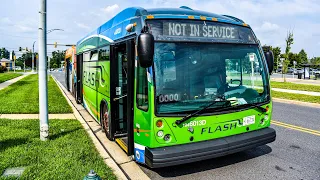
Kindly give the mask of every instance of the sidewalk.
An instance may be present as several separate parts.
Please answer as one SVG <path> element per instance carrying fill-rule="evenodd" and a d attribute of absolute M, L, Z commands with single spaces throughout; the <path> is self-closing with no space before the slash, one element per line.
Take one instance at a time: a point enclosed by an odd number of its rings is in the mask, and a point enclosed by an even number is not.
<path fill-rule="evenodd" d="M 30 74 L 23 74 L 23 75 L 18 77 L 4 82 L 0 84 L 0 90 L 1 90 L 14 83 L 20 80 L 29 75 Z"/>
<path fill-rule="evenodd" d="M 300 94 L 314 96 L 320 96 L 320 92 L 303 91 L 297 90 L 284 89 L 276 88 L 272 88 L 273 91 L 284 92 L 296 94 Z"/>
<path fill-rule="evenodd" d="M 17 119 L 21 120 L 34 119 L 39 119 L 39 114 L 0 114 L 0 118 L 3 119 Z M 74 115 L 75 114 L 70 113 L 68 114 L 49 114 L 49 119 L 61 119 L 65 120 L 76 119 Z"/>
<path fill-rule="evenodd" d="M 286 81 L 292 83 L 299 84 L 312 85 L 316 85 L 320 86 L 320 80 L 306 79 L 300 79 L 289 77 L 287 75 Z M 271 81 L 282 82 L 283 82 L 283 78 L 281 77 L 273 77 L 272 76 Z"/>
<path fill-rule="evenodd" d="M 113 169 L 114 174 L 120 179 L 141 179 L 146 180 L 150 179 L 141 169 L 137 163 L 133 161 L 132 157 L 127 155 L 116 143 L 115 141 L 110 141 L 106 136 L 101 127 L 93 117 L 86 111 L 82 105 L 76 103 L 74 98 L 69 91 L 67 91 L 65 87 L 58 81 L 53 77 L 55 81 L 58 85 L 62 93 L 67 100 L 69 104 L 72 108 L 75 116 L 80 122 L 87 131 L 89 135 L 93 141 L 100 155 L 104 158 L 105 162 L 109 167 Z"/>

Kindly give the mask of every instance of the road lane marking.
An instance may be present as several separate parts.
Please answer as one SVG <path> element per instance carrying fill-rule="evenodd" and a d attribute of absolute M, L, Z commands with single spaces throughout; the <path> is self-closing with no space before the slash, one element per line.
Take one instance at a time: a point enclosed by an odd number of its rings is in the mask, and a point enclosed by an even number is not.
<path fill-rule="evenodd" d="M 320 131 L 310 129 L 301 127 L 302 126 L 297 126 L 289 124 L 288 124 L 281 122 L 273 120 L 272 121 L 272 122 L 284 125 L 289 126 L 296 128 L 302 129 L 308 131 L 310 131 L 316 133 L 320 133 Z"/>
<path fill-rule="evenodd" d="M 283 127 L 295 130 L 302 132 L 303 132 L 315 135 L 320 136 L 320 131 L 313 130 L 311 129 L 305 128 L 298 126 L 293 125 L 281 122 L 273 120 L 272 119 L 271 124 L 272 124 Z"/>

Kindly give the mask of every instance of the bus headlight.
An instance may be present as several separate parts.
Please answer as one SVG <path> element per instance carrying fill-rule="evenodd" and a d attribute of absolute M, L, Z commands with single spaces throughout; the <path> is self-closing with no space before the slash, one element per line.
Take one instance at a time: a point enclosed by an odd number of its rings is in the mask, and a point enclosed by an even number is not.
<path fill-rule="evenodd" d="M 161 130 L 157 132 L 157 136 L 159 137 L 163 137 L 164 134 L 162 130 Z"/>
<path fill-rule="evenodd" d="M 165 142 L 166 141 L 169 141 L 170 139 L 170 134 L 166 134 L 164 137 Z"/>

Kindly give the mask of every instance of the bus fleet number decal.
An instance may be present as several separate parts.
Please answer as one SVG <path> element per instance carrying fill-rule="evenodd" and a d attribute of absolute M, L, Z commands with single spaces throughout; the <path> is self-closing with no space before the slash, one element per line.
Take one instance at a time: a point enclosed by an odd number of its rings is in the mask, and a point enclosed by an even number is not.
<path fill-rule="evenodd" d="M 160 95 L 159 97 L 159 101 L 160 103 L 165 102 L 179 101 L 179 95 L 177 94 L 166 94 L 164 95 Z"/>
<path fill-rule="evenodd" d="M 184 122 L 183 127 L 196 126 L 201 126 L 206 125 L 206 120 L 200 120 L 196 121 L 191 121 L 187 123 L 185 123 Z"/>

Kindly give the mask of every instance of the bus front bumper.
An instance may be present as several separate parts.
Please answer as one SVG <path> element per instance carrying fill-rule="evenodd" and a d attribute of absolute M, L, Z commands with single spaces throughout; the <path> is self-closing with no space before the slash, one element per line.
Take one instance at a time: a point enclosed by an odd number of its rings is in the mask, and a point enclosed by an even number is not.
<path fill-rule="evenodd" d="M 199 161 L 207 159 L 219 157 L 238 152 L 253 148 L 259 146 L 275 141 L 276 137 L 276 133 L 274 129 L 270 128 L 266 128 L 254 131 L 237 135 L 230 136 L 222 138 L 211 140 L 193 143 L 188 144 L 165 147 L 157 148 L 145 148 L 145 162 L 149 167 L 154 168 L 177 165 Z"/>

